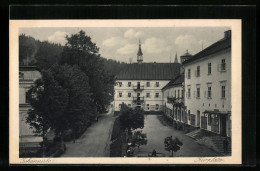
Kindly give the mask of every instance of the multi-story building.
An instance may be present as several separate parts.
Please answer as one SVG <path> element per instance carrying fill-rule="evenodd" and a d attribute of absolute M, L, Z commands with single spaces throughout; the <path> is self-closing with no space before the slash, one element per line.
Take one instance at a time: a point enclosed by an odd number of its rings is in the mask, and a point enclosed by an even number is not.
<path fill-rule="evenodd" d="M 187 108 L 188 119 L 187 121 L 190 125 L 225 136 L 231 136 L 231 30 L 224 32 L 224 38 L 218 41 L 195 55 L 188 59 L 182 62 L 185 70 L 185 105 Z"/>
<path fill-rule="evenodd" d="M 184 80 L 184 75 L 182 74 L 175 79 L 171 81 L 162 89 L 163 93 L 164 101 L 164 112 L 170 119 L 180 123 L 187 124 L 187 121 L 186 108 L 184 104 Z"/>
<path fill-rule="evenodd" d="M 26 124 L 26 119 L 28 115 L 28 110 L 32 107 L 28 104 L 27 97 L 28 97 L 27 92 L 37 79 L 41 78 L 41 75 L 37 68 L 33 66 L 20 66 L 19 69 L 19 137 L 20 149 L 38 147 L 40 142 L 42 141 L 42 137 L 36 136 L 35 136 L 33 132 L 35 130 L 29 127 L 31 126 L 27 123 Z"/>
<path fill-rule="evenodd" d="M 147 111 L 162 111 L 163 100 L 162 89 L 165 85 L 169 83 L 171 80 L 176 78 L 180 73 L 181 65 L 178 63 L 143 63 L 143 54 L 141 49 L 141 45 L 140 43 L 137 55 L 137 63 L 130 64 L 119 73 L 116 77 L 116 81 L 114 99 L 114 110 L 119 112 L 122 102 L 130 107 L 139 107 Z"/>

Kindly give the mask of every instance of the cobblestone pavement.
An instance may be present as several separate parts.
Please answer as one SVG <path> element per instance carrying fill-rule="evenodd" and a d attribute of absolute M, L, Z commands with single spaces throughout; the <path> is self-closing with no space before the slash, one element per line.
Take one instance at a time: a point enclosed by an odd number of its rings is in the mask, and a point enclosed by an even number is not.
<path fill-rule="evenodd" d="M 99 118 L 98 122 L 92 124 L 86 131 L 78 140 L 77 138 L 75 143 L 71 142 L 66 143 L 67 150 L 66 151 L 61 157 L 109 157 L 110 153 L 110 143 L 109 145 L 114 122 L 116 117 L 113 116 L 113 111 L 112 113 L 111 109 L 109 113 L 99 117 Z"/>
<path fill-rule="evenodd" d="M 157 115 L 146 115 L 145 118 L 145 124 L 143 129 L 142 132 L 147 134 L 147 138 L 148 140 L 147 145 L 141 146 L 140 147 L 140 152 L 137 148 L 135 151 L 135 156 L 142 156 L 147 157 L 148 153 L 155 149 L 157 153 L 163 153 L 167 157 L 171 156 L 171 152 L 166 151 L 164 148 L 164 139 L 169 136 L 176 137 L 178 137 L 183 143 L 183 145 L 179 151 L 173 154 L 174 157 L 207 157 L 220 156 L 219 154 L 208 148 L 206 146 L 200 145 L 193 139 L 184 135 L 184 133 L 185 132 L 176 130 L 171 127 L 167 125 L 166 126 L 162 124 Z"/>

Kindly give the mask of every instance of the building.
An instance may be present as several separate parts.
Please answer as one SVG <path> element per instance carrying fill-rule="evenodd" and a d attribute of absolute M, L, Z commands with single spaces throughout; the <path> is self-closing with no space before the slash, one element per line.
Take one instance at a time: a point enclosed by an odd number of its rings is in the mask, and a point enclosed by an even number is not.
<path fill-rule="evenodd" d="M 185 71 L 185 106 L 187 106 L 187 110 L 188 118 L 187 123 L 195 127 L 218 134 L 231 137 L 231 30 L 229 30 L 224 33 L 224 38 L 220 40 L 188 59 L 183 59 L 182 63 L 184 67 Z"/>
<path fill-rule="evenodd" d="M 26 149 L 30 148 L 30 149 L 39 147 L 39 142 L 43 141 L 42 140 L 42 137 L 36 136 L 34 135 L 33 130 L 27 122 L 26 124 L 26 119 L 28 115 L 28 110 L 32 107 L 28 104 L 27 97 L 27 92 L 37 79 L 41 78 L 41 75 L 37 68 L 33 66 L 20 66 L 19 69 L 19 139 L 20 149 Z"/>
<path fill-rule="evenodd" d="M 120 111 L 121 106 L 122 102 L 130 107 L 138 107 L 143 109 L 146 111 L 162 111 L 163 107 L 163 99 L 162 88 L 170 82 L 171 80 L 176 78 L 180 73 L 181 68 L 181 64 L 177 63 L 143 63 L 143 55 L 140 42 L 139 43 L 139 47 L 137 55 L 137 63 L 130 64 L 119 73 L 116 77 L 116 84 L 114 88 L 115 89 L 114 98 L 114 111 Z"/>
<path fill-rule="evenodd" d="M 187 118 L 186 107 L 184 104 L 184 99 L 185 95 L 184 90 L 184 76 L 185 75 L 181 74 L 174 79 L 169 82 L 166 86 L 162 88 L 164 101 L 164 112 L 168 118 L 172 121 L 174 121 L 183 124 L 187 124 Z"/>

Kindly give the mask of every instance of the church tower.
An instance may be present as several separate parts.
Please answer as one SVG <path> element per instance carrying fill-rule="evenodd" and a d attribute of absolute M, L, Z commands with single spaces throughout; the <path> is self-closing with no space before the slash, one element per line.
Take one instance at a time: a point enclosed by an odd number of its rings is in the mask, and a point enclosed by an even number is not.
<path fill-rule="evenodd" d="M 143 62 L 143 54 L 141 48 L 141 43 L 139 39 L 139 49 L 137 55 L 137 63 L 140 64 Z"/>
<path fill-rule="evenodd" d="M 177 54 L 176 52 L 174 63 L 180 63 L 178 61 Z"/>

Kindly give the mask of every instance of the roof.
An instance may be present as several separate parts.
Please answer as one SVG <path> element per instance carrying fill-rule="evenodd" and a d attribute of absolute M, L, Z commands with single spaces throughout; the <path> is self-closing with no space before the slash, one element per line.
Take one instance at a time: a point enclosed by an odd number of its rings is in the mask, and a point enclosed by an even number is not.
<path fill-rule="evenodd" d="M 145 63 L 139 64 L 136 63 L 132 64 L 128 64 L 116 77 L 117 80 L 170 80 L 175 78 L 179 75 L 180 71 L 181 64 L 177 63 Z"/>
<path fill-rule="evenodd" d="M 184 74 L 180 74 L 182 75 L 178 75 L 175 79 L 172 80 L 162 88 L 163 90 L 166 89 L 173 87 L 177 85 L 181 85 L 184 81 Z"/>
<path fill-rule="evenodd" d="M 188 49 L 187 49 L 185 54 L 184 54 L 180 57 L 191 57 L 192 56 L 188 51 Z"/>
<path fill-rule="evenodd" d="M 220 40 L 208 47 L 196 54 L 192 57 L 189 59 L 183 62 L 184 65 L 191 62 L 195 61 L 195 60 L 203 58 L 208 56 L 209 55 L 216 53 L 225 49 L 231 48 L 231 39 L 229 38 L 225 38 Z"/>

